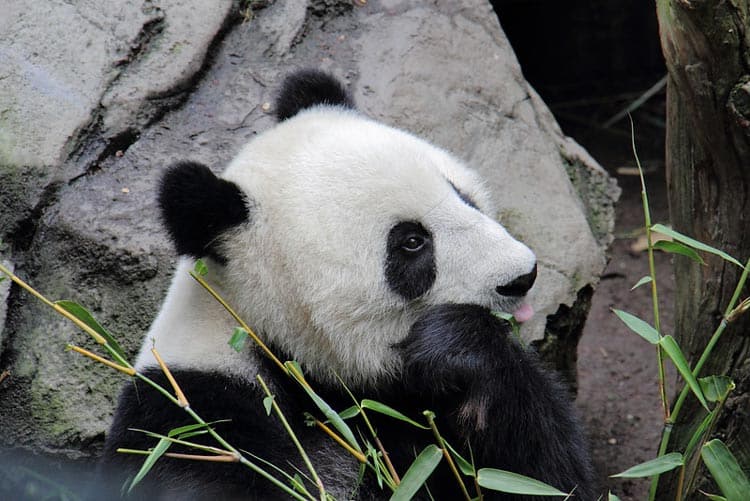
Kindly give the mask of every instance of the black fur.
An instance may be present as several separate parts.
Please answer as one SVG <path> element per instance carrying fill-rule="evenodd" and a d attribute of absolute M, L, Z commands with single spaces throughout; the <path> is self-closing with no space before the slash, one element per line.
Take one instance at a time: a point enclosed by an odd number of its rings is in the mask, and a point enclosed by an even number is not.
<path fill-rule="evenodd" d="M 467 451 L 466 444 L 470 445 L 477 466 L 505 469 L 539 479 L 564 491 L 570 491 L 574 486 L 577 500 L 596 500 L 592 479 L 592 467 L 582 431 L 574 413 L 567 391 L 552 374 L 543 369 L 535 354 L 519 346 L 510 336 L 506 324 L 478 305 L 448 305 L 433 307 L 414 324 L 407 339 L 398 345 L 405 359 L 404 386 L 409 396 L 437 413 L 439 426 L 449 442 Z M 507 495 L 485 491 L 485 499 L 518 500 L 527 501 L 538 498 Z"/>
<path fill-rule="evenodd" d="M 567 492 L 577 485 L 575 499 L 586 501 L 595 500 L 590 462 L 581 430 L 564 387 L 540 365 L 535 355 L 521 347 L 509 335 L 507 325 L 481 306 L 447 304 L 430 309 L 415 323 L 406 339 L 395 348 L 404 358 L 403 376 L 379 388 L 351 387 L 358 398 L 372 398 L 394 407 L 417 421 L 425 422 L 421 412 L 428 408 L 436 413 L 436 423 L 445 439 L 468 459 L 470 449 L 477 467 L 501 468 L 535 477 Z M 262 404 L 263 393 L 253 384 L 230 376 L 189 371 L 173 371 L 194 409 L 207 420 L 232 419 L 231 423 L 216 424 L 216 429 L 234 446 L 257 455 L 294 474 L 289 462 L 305 471 L 296 450 L 274 416 L 267 417 Z M 260 499 L 284 498 L 279 489 L 237 464 L 218 464 L 162 458 L 137 492 L 143 497 L 216 498 L 240 497 Z M 120 485 L 126 473 L 135 474 L 144 457 L 115 453 L 117 447 L 147 449 L 157 441 L 126 428 L 139 428 L 163 433 L 192 421 L 186 414 L 144 383 L 127 384 L 121 396 L 116 418 L 105 445 L 105 464 Z M 280 373 L 273 363 L 258 355 L 262 374 L 314 463 L 324 457 L 336 467 L 323 471 L 317 465 L 324 484 L 340 479 L 344 471 L 356 472 L 356 465 L 344 451 L 318 430 L 303 425 L 305 410 L 321 418 L 315 406 L 294 381 Z M 419 452 L 434 441 L 433 434 L 371 411 L 368 416 L 401 476 Z M 456 482 L 444 461 L 428 480 L 429 489 L 438 500 L 461 499 Z M 308 373 L 308 381 L 333 408 L 339 411 L 351 406 L 351 400 L 340 386 L 327 386 Z M 357 493 L 356 499 L 388 499 L 371 474 Z M 548 498 L 521 497 L 483 490 L 486 500 L 541 501 Z M 168 387 L 159 370 L 152 370 L 146 374 Z M 355 419 L 348 422 L 356 430 L 367 429 Z M 428 499 L 423 490 L 416 498 Z M 204 435 L 190 440 L 208 440 Z M 283 360 L 285 354 L 273 349 Z"/>
<path fill-rule="evenodd" d="M 390 230 L 387 241 L 385 272 L 386 281 L 392 290 L 408 300 L 413 300 L 423 295 L 430 290 L 436 279 L 436 268 L 433 241 L 431 235 L 420 223 L 410 221 L 398 223 Z M 409 249 L 409 239 L 419 239 L 423 244 L 420 249 Z"/>
<path fill-rule="evenodd" d="M 531 272 L 517 277 L 511 282 L 501 286 L 496 287 L 496 292 L 505 296 L 514 296 L 519 297 L 524 296 L 533 285 L 537 276 L 537 265 L 535 264 Z"/>
<path fill-rule="evenodd" d="M 192 408 L 206 421 L 231 420 L 213 425 L 217 432 L 235 448 L 253 453 L 291 473 L 295 473 L 289 463 L 305 472 L 297 450 L 275 416 L 266 414 L 262 401 L 265 396 L 257 386 L 239 378 L 217 373 L 204 373 L 195 371 L 173 370 L 173 375 L 185 392 Z M 139 429 L 164 434 L 176 427 L 196 423 L 185 411 L 168 401 L 152 387 L 135 379 L 123 388 L 113 424 L 107 436 L 99 477 L 112 487 L 113 495 L 137 472 L 143 463 L 145 456 L 117 453 L 117 447 L 148 450 L 159 440 L 130 429 Z M 215 463 L 162 457 L 134 491 L 135 499 L 256 499 L 261 500 L 290 499 L 282 490 L 238 463 Z M 274 366 L 273 374 L 262 374 L 272 387 L 276 398 L 307 451 L 331 449 L 330 457 L 335 461 L 339 453 L 328 437 L 304 425 L 303 405 L 309 402 L 296 393 L 293 398 L 286 393 L 285 386 L 296 392 L 290 379 L 282 376 Z M 167 389 L 171 387 L 160 369 L 149 369 L 144 374 Z M 185 440 L 212 446 L 219 446 L 210 436 L 203 434 Z M 201 451 L 173 444 L 168 451 L 195 454 L 207 454 Z M 352 467 L 356 472 L 356 463 L 347 465 L 345 459 L 338 458 L 343 467 Z M 104 493 L 98 492 L 94 499 L 105 499 Z"/>
<path fill-rule="evenodd" d="M 308 108 L 321 104 L 346 107 L 355 109 L 354 101 L 340 82 L 330 75 L 319 70 L 308 69 L 298 71 L 285 78 L 276 101 L 276 116 L 279 121 L 285 120 Z"/>
<path fill-rule="evenodd" d="M 221 263 L 226 261 L 215 241 L 224 230 L 249 220 L 249 212 L 248 201 L 240 189 L 233 183 L 216 177 L 208 167 L 196 162 L 181 162 L 169 168 L 162 178 L 158 198 L 162 218 L 179 254 L 197 258 L 209 256 Z"/>

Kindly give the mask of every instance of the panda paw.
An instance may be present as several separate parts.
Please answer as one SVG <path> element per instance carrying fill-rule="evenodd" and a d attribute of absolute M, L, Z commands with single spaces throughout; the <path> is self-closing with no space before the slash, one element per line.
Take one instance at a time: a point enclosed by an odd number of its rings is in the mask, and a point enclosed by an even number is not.
<path fill-rule="evenodd" d="M 434 389 L 466 391 L 486 379 L 487 374 L 494 372 L 509 352 L 521 348 L 512 346 L 514 341 L 509 338 L 510 329 L 506 323 L 492 315 L 486 307 L 469 304 L 446 304 L 431 308 L 414 323 L 406 339 L 397 345 L 403 357 L 406 378 L 418 384 L 420 380 Z"/>

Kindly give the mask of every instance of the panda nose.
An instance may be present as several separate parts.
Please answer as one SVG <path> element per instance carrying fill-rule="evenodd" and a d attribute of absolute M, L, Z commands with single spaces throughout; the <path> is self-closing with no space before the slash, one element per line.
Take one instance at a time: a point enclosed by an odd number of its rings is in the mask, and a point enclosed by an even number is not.
<path fill-rule="evenodd" d="M 506 296 L 523 296 L 531 288 L 535 281 L 537 274 L 537 265 L 535 264 L 531 272 L 520 276 L 508 283 L 504 285 L 496 287 L 496 291 L 500 294 Z"/>

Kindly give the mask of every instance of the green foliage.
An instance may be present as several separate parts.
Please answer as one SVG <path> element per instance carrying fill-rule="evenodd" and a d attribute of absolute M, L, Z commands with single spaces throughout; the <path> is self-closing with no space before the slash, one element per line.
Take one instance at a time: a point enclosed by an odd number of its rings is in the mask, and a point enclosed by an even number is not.
<path fill-rule="evenodd" d="M 666 252 L 685 256 L 702 265 L 705 265 L 705 262 L 697 252 L 685 245 L 674 241 L 660 240 L 653 243 L 653 249 L 657 249 Z"/>
<path fill-rule="evenodd" d="M 468 461 L 459 454 L 451 445 L 446 442 L 445 443 L 456 463 L 461 472 L 465 475 L 471 477 L 476 477 L 477 475 L 476 470 L 474 466 L 473 461 Z"/>
<path fill-rule="evenodd" d="M 209 270 L 202 259 L 198 259 L 195 261 L 194 268 L 193 272 L 199 276 L 205 276 Z"/>
<path fill-rule="evenodd" d="M 498 318 L 507 322 L 510 326 L 513 334 L 519 342 L 523 343 L 520 333 L 520 325 L 513 315 L 510 313 L 499 311 L 492 311 L 491 313 Z"/>
<path fill-rule="evenodd" d="M 643 206 L 649 257 L 649 275 L 640 279 L 630 290 L 646 284 L 651 284 L 654 316 L 654 326 L 631 314 L 620 310 L 612 310 L 629 328 L 657 348 L 660 394 L 665 414 L 665 421 L 657 458 L 632 467 L 614 476 L 626 478 L 653 476 L 648 500 L 654 501 L 660 474 L 678 467 L 682 468 L 681 475 L 687 477 L 685 482 L 680 482 L 678 489 L 691 485 L 695 469 L 686 472 L 686 465 L 694 464 L 692 459 L 698 446 L 709 438 L 727 395 L 736 387 L 730 378 L 721 374 L 698 378 L 701 369 L 728 323 L 747 310 L 742 303 L 736 306 L 748 275 L 750 262 L 745 266 L 727 253 L 687 236 L 661 224 L 651 224 L 650 212 L 643 174 L 633 140 L 633 150 L 641 180 Z M 660 332 L 659 307 L 653 253 L 656 249 L 685 256 L 700 264 L 705 264 L 700 252 L 712 254 L 742 268 L 743 272 L 724 316 L 694 367 L 690 367 L 677 341 L 670 335 L 662 336 Z M 711 440 L 700 449 L 703 460 L 727 499 L 733 501 L 747 498 L 750 485 L 728 449 L 719 440 Z M 701 424 L 695 429 L 683 454 L 676 451 L 666 453 L 671 431 L 688 394 L 694 395 L 708 413 Z M 684 387 L 670 412 L 664 383 L 663 352 L 671 359 L 685 383 Z M 673 240 L 653 242 L 651 232 L 661 233 Z M 723 499 L 719 496 L 705 494 L 711 499 Z M 676 500 L 681 500 L 683 493 L 678 491 Z M 715 405 L 709 409 L 709 402 Z"/>
<path fill-rule="evenodd" d="M 750 492 L 750 482 L 742 470 L 734 456 L 722 441 L 717 438 L 706 443 L 702 448 L 701 455 L 706 466 L 709 470 L 727 501 L 746 501 Z"/>
<path fill-rule="evenodd" d="M 661 337 L 660 333 L 650 325 L 636 316 L 621 310 L 614 309 L 612 310 L 619 319 L 623 321 L 628 328 L 639 335 L 651 344 L 658 344 Z"/>
<path fill-rule="evenodd" d="M 698 381 L 705 396 L 708 401 L 713 402 L 721 401 L 725 400 L 728 395 L 736 386 L 733 380 L 727 376 L 707 376 L 709 377 L 699 378 Z"/>
<path fill-rule="evenodd" d="M 123 359 L 126 359 L 124 352 L 113 336 L 103 327 L 99 323 L 88 310 L 76 302 L 64 300 L 59 300 L 54 303 L 62 308 L 77 318 L 104 338 L 113 351 Z"/>
<path fill-rule="evenodd" d="M 347 443 L 357 451 L 361 453 L 362 449 L 350 427 L 346 423 L 330 406 L 327 402 L 320 397 L 307 383 L 304 379 L 300 366 L 295 362 L 286 362 L 285 364 L 293 377 L 300 385 L 319 409 L 331 423 L 343 436 Z"/>
<path fill-rule="evenodd" d="M 480 486 L 488 489 L 507 493 L 518 494 L 542 496 L 550 496 L 567 497 L 568 494 L 537 480 L 516 473 L 490 468 L 481 468 L 477 474 L 477 481 Z"/>
<path fill-rule="evenodd" d="M 172 443 L 167 437 L 161 438 L 157 444 L 146 458 L 142 466 L 127 488 L 127 492 L 129 493 L 141 482 L 156 463 L 157 460 L 163 456 L 163 454 L 167 452 Z"/>
<path fill-rule="evenodd" d="M 652 278 L 649 276 L 644 276 L 630 289 L 631 291 L 641 286 L 652 282 Z"/>
<path fill-rule="evenodd" d="M 739 261 L 725 252 L 703 243 L 680 233 L 668 227 L 661 224 L 655 224 L 650 228 L 653 231 L 672 238 L 674 241 L 679 242 L 690 248 L 719 256 L 726 261 L 735 264 L 741 268 L 745 268 Z"/>
<path fill-rule="evenodd" d="M 263 398 L 263 403 L 266 413 L 266 414 L 270 416 L 272 410 L 273 402 L 275 397 L 273 396 L 267 396 Z"/>
<path fill-rule="evenodd" d="M 684 464 L 684 459 L 681 453 L 673 452 L 636 465 L 618 474 L 611 475 L 611 477 L 622 478 L 637 478 L 648 477 L 665 472 L 670 471 Z"/>
<path fill-rule="evenodd" d="M 426 430 L 430 428 L 420 424 L 401 413 L 390 407 L 374 400 L 365 399 L 361 401 L 360 406 L 388 416 L 408 423 L 414 426 Z"/>
<path fill-rule="evenodd" d="M 235 327 L 231 337 L 228 343 L 235 351 L 239 352 L 243 350 L 247 340 L 249 336 L 247 331 L 241 327 Z"/>
<path fill-rule="evenodd" d="M 671 336 L 665 336 L 660 339 L 659 343 L 670 358 L 687 384 L 696 396 L 703 407 L 708 411 L 710 410 L 704 397 L 700 386 L 696 378 L 693 374 L 685 357 L 676 340 Z"/>
<path fill-rule="evenodd" d="M 443 451 L 434 444 L 430 444 L 420 453 L 405 474 L 399 486 L 394 492 L 389 501 L 410 501 L 418 491 L 421 488 L 440 462 L 443 456 Z"/>
<path fill-rule="evenodd" d="M 343 419 L 349 419 L 354 417 L 360 414 L 360 407 L 356 405 L 354 405 L 338 413 L 342 420 Z"/>

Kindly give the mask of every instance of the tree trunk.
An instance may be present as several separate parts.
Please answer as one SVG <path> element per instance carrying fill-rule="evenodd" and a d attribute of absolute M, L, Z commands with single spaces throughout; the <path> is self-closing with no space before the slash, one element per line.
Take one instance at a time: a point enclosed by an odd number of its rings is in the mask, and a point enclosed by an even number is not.
<path fill-rule="evenodd" d="M 668 69 L 666 161 L 671 218 L 675 229 L 725 251 L 744 262 L 750 255 L 750 94 L 750 1 L 744 0 L 656 0 L 662 47 Z M 677 289 L 675 324 L 675 335 L 692 364 L 696 362 L 721 318 L 736 285 L 741 269 L 716 257 L 707 255 L 705 267 L 679 256 L 674 259 Z M 729 374 L 738 385 L 728 401 L 715 433 L 725 441 L 747 473 L 750 467 L 750 341 L 750 313 L 730 324 L 700 375 Z M 677 419 L 668 451 L 683 451 L 694 429 L 705 415 L 694 398 L 689 397 Z M 658 499 L 674 499 L 677 483 L 675 474 L 662 476 Z M 719 491 L 702 471 L 693 487 L 715 493 Z M 741 297 L 747 297 L 747 287 Z"/>

